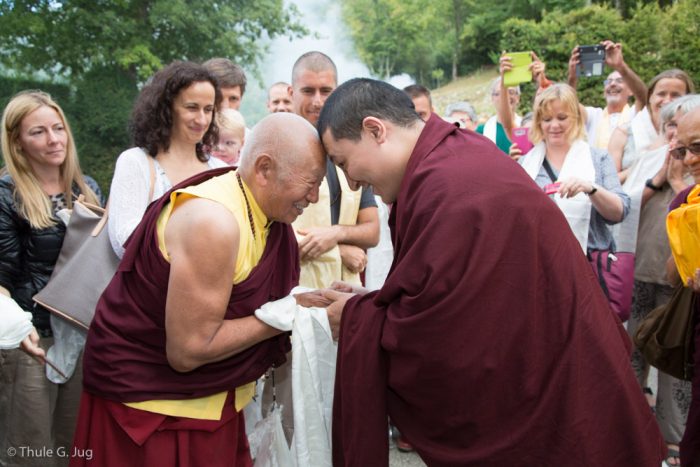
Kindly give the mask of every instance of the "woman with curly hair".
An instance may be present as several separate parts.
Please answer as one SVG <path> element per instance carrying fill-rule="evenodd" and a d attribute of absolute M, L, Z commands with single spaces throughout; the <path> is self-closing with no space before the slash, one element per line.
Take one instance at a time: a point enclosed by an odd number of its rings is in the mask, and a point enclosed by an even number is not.
<path fill-rule="evenodd" d="M 214 146 L 218 138 L 218 129 L 214 117 L 222 98 L 216 79 L 201 65 L 191 62 L 175 61 L 156 73 L 138 96 L 132 112 L 130 127 L 134 147 L 122 153 L 117 161 L 110 191 L 110 213 L 108 221 L 109 236 L 113 247 L 119 258 L 124 254 L 123 245 L 140 221 L 148 205 L 178 183 L 200 172 L 214 168 L 227 166 L 223 162 L 206 154 L 204 148 Z M 155 173 L 151 188 L 152 169 Z"/>
<path fill-rule="evenodd" d="M 37 450 L 48 449 L 57 452 L 70 449 L 82 385 L 82 373 L 79 362 L 73 373 L 64 375 L 61 384 L 51 379 L 43 363 L 47 349 L 55 343 L 49 311 L 34 303 L 31 298 L 46 285 L 56 264 L 67 228 L 59 217 L 59 211 L 72 208 L 74 198 L 81 194 L 91 203 L 99 205 L 100 191 L 94 180 L 82 174 L 70 128 L 62 110 L 49 95 L 40 91 L 25 91 L 13 97 L 4 110 L 1 129 L 2 153 L 6 171 L 0 178 L 0 293 L 9 297 L 23 310 L 31 313 L 32 328 L 19 349 L 0 350 L 0 465 L 36 465 L 37 459 L 17 451 L 17 456 L 9 459 L 5 457 L 21 447 Z M 44 465 L 54 465 L 52 459 L 44 459 Z"/>

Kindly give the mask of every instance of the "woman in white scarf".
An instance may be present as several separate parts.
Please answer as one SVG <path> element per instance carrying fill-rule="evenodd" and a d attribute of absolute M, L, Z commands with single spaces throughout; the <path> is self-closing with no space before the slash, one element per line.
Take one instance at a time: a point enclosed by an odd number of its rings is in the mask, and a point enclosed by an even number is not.
<path fill-rule="evenodd" d="M 605 250 L 613 247 L 613 238 L 607 226 L 622 221 L 629 210 L 629 197 L 622 191 L 612 160 L 606 152 L 590 147 L 586 141 L 583 114 L 574 90 L 566 84 L 554 84 L 542 92 L 534 102 L 534 120 L 530 135 L 535 147 L 526 155 L 519 162 L 536 183 L 548 193 L 561 209 L 579 242 L 584 253 L 591 250 Z"/>
<path fill-rule="evenodd" d="M 660 110 L 666 104 L 681 96 L 694 92 L 694 83 L 687 73 L 678 69 L 671 69 L 660 73 L 650 81 L 647 93 L 647 104 L 632 120 L 629 124 L 617 127 L 613 132 L 608 146 L 608 150 L 614 161 L 622 182 L 626 180 L 628 170 L 641 154 L 648 150 L 654 141 L 658 138 L 660 130 Z"/>

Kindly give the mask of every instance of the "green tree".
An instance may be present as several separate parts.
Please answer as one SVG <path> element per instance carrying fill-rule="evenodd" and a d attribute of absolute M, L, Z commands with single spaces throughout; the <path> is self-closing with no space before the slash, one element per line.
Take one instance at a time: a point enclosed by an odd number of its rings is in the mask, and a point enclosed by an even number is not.
<path fill-rule="evenodd" d="M 679 1 L 669 8 L 660 29 L 660 39 L 663 45 L 662 49 L 662 62 L 666 68 L 680 68 L 687 72 L 694 78 L 696 85 L 700 83 L 700 57 L 697 52 L 700 48 L 700 0 L 684 0 Z"/>
<path fill-rule="evenodd" d="M 32 72 L 40 70 L 53 74 L 59 73 L 71 77 L 78 77 L 95 67 L 107 68 L 116 67 L 127 71 L 134 81 L 145 79 L 165 64 L 175 59 L 203 60 L 216 56 L 231 57 L 240 63 L 254 68 L 265 49 L 263 38 L 284 35 L 301 35 L 307 31 L 296 21 L 297 12 L 294 6 L 284 7 L 282 0 L 266 0 L 223 2 L 216 0 L 201 0 L 195 3 L 183 0 L 0 0 L 0 61 L 9 68 Z"/>
<path fill-rule="evenodd" d="M 551 80 L 567 82 L 568 63 L 572 49 L 578 45 L 598 44 L 601 40 L 609 39 L 622 42 L 622 34 L 625 28 L 624 21 L 618 11 L 608 6 L 593 5 L 566 12 L 555 10 L 544 14 L 541 21 L 512 19 L 504 23 L 500 49 L 510 51 L 521 51 L 532 50 L 547 64 L 546 74 Z M 603 106 L 602 76 L 588 78 L 580 77 L 577 88 L 580 100 L 588 105 Z M 521 111 L 525 112 L 531 108 L 535 90 L 535 85 L 523 86 L 523 96 L 521 100 Z M 629 58 L 629 50 L 623 48 L 625 59 Z"/>
<path fill-rule="evenodd" d="M 433 28 L 431 15 L 425 13 L 426 10 L 432 10 L 432 6 L 418 0 L 350 0 L 342 3 L 342 11 L 360 58 L 367 66 L 372 74 L 381 78 L 386 78 L 399 73 L 409 73 L 420 81 L 429 76 L 434 64 L 434 53 L 430 33 Z"/>
<path fill-rule="evenodd" d="M 56 83 L 66 84 L 70 91 L 68 100 L 59 99 L 73 126 L 79 152 L 87 173 L 93 174 L 106 192 L 116 157 L 129 143 L 126 129 L 131 107 L 140 85 L 158 69 L 175 59 L 199 61 L 218 56 L 228 57 L 245 67 L 253 76 L 258 76 L 258 62 L 266 51 L 266 39 L 284 35 L 300 36 L 308 32 L 298 21 L 298 12 L 294 6 L 283 6 L 283 0 L 240 0 L 225 2 L 218 0 L 201 0 L 197 2 L 182 0 L 0 0 L 0 65 L 14 77 L 13 84 L 29 79 L 36 87 L 47 88 Z M 8 98 L 17 90 L 14 84 L 0 91 L 0 96 Z"/>

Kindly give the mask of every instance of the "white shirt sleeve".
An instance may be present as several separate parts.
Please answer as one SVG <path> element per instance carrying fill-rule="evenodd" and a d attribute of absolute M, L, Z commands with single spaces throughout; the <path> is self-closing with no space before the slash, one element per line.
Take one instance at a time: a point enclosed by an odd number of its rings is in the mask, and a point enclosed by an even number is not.
<path fill-rule="evenodd" d="M 124 253 L 123 245 L 141 220 L 146 209 L 151 200 L 148 199 L 150 188 L 150 169 L 146 158 L 150 157 L 141 148 L 131 148 L 121 154 L 117 160 L 110 190 L 109 202 L 108 229 L 110 241 L 115 252 L 120 259 Z"/>
<path fill-rule="evenodd" d="M 602 117 L 604 109 L 595 107 L 585 106 L 587 116 L 585 128 L 588 137 L 588 141 L 590 145 L 594 145 L 596 141 L 596 133 L 598 125 Z"/>
<path fill-rule="evenodd" d="M 20 344 L 29 334 L 32 330 L 33 326 L 31 321 L 32 317 L 31 313 L 23 311 L 16 302 L 12 298 L 0 293 L 0 315 L 2 315 L 2 320 L 0 320 L 0 349 L 12 349 L 17 348 Z"/>

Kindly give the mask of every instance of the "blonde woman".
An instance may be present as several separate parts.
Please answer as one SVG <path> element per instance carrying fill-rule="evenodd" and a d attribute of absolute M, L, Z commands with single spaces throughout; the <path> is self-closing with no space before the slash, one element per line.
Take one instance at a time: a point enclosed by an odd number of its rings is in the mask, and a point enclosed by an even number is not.
<path fill-rule="evenodd" d="M 584 252 L 614 248 L 614 241 L 608 225 L 620 223 L 629 211 L 630 199 L 622 190 L 613 162 L 607 152 L 591 147 L 586 140 L 584 127 L 585 121 L 575 91 L 567 84 L 554 84 L 543 91 L 535 101 L 533 112 L 534 116 L 530 137 L 535 146 L 529 153 L 518 161 L 533 179 L 557 204 L 563 212 Z"/>
<path fill-rule="evenodd" d="M 79 368 L 65 384 L 56 384 L 48 381 L 42 359 L 45 350 L 53 344 L 53 336 L 48 311 L 33 303 L 32 298 L 48 281 L 58 257 L 66 230 L 65 225 L 55 214 L 63 208 L 71 208 L 75 197 L 82 193 L 90 203 L 100 204 L 100 191 L 95 181 L 81 173 L 74 141 L 63 111 L 48 94 L 38 91 L 18 93 L 7 105 L 2 116 L 2 154 L 6 171 L 0 179 L 0 292 L 12 298 L 23 310 L 31 312 L 34 329 L 22 344 L 23 353 L 18 349 L 0 351 L 0 420 L 0 464 L 36 465 L 37 459 L 19 454 L 10 459 L 11 450 L 23 446 L 40 451 L 44 449 L 64 449 L 68 452 L 72 439 L 82 383 Z M 56 459 L 42 459 L 50 463 Z"/>

